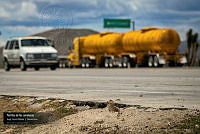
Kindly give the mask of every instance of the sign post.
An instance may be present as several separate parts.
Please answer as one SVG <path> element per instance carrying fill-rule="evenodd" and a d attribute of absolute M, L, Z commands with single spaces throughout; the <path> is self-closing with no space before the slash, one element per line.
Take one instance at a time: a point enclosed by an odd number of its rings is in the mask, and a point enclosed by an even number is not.
<path fill-rule="evenodd" d="M 132 21 L 132 28 L 134 32 L 135 29 L 135 21 Z"/>

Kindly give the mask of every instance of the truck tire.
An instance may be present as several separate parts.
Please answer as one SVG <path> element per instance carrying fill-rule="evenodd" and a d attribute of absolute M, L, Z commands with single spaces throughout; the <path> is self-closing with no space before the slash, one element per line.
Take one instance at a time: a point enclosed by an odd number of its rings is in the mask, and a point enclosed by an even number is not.
<path fill-rule="evenodd" d="M 106 67 L 104 68 L 106 68 L 110 67 L 109 66 L 108 62 L 107 64 L 106 62 L 104 66 Z"/>
<path fill-rule="evenodd" d="M 89 62 L 86 58 L 82 58 L 80 61 L 82 69 L 83 68 L 89 68 L 90 64 L 89 66 Z"/>
<path fill-rule="evenodd" d="M 120 68 L 122 68 L 122 63 L 119 63 L 118 66 Z"/>
<path fill-rule="evenodd" d="M 153 67 L 153 56 L 149 56 L 148 61 L 148 67 Z"/>
<path fill-rule="evenodd" d="M 27 67 L 24 61 L 25 60 L 20 60 L 20 67 L 21 71 L 26 71 L 27 69 Z"/>
<path fill-rule="evenodd" d="M 105 59 L 104 63 L 104 67 L 107 68 L 109 67 L 109 60 L 107 59 Z"/>
<path fill-rule="evenodd" d="M 65 68 L 65 63 L 61 61 L 60 63 L 59 61 L 59 67 L 61 68 Z"/>
<path fill-rule="evenodd" d="M 87 62 L 85 65 L 86 68 L 89 68 L 90 66 L 89 62 L 88 64 Z"/>
<path fill-rule="evenodd" d="M 113 68 L 114 64 L 113 66 L 113 60 L 111 59 L 108 60 L 109 68 Z"/>
<path fill-rule="evenodd" d="M 86 68 L 90 68 L 91 66 L 91 60 L 88 58 L 85 59 L 85 64 Z"/>
<path fill-rule="evenodd" d="M 157 56 L 154 56 L 153 61 L 153 66 L 155 67 L 159 67 L 159 62 Z"/>
<path fill-rule="evenodd" d="M 127 57 L 123 57 L 122 60 L 122 66 L 123 68 L 127 68 L 129 63 L 129 61 Z"/>
<path fill-rule="evenodd" d="M 125 68 L 127 67 L 127 63 L 124 62 L 122 65 L 124 69 Z"/>
<path fill-rule="evenodd" d="M 86 67 L 85 63 L 81 63 L 81 67 L 84 68 Z"/>
<path fill-rule="evenodd" d="M 10 71 L 10 67 L 11 68 L 7 60 L 5 60 L 4 63 L 4 70 L 6 71 Z"/>
<path fill-rule="evenodd" d="M 113 67 L 113 63 L 110 62 L 109 65 L 110 69 L 111 68 Z"/>

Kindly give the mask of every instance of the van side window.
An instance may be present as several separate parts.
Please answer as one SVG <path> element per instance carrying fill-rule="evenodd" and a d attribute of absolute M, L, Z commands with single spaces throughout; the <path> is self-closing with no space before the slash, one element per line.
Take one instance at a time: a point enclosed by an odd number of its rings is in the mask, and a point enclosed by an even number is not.
<path fill-rule="evenodd" d="M 6 49 L 10 48 L 9 47 L 10 41 L 7 41 L 5 48 Z"/>
<path fill-rule="evenodd" d="M 14 49 L 19 49 L 19 45 L 18 41 L 15 41 L 14 45 Z"/>
<path fill-rule="evenodd" d="M 11 41 L 10 45 L 9 46 L 9 50 L 13 49 L 14 41 Z"/>

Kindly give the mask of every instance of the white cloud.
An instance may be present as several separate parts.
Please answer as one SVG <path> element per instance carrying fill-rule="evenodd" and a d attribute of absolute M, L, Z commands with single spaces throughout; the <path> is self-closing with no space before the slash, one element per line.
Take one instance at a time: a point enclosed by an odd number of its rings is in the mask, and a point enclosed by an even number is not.
<path fill-rule="evenodd" d="M 53 27 L 49 27 L 37 26 L 30 26 L 32 27 L 24 26 L 7 26 L 3 29 L 5 29 L 9 31 L 13 31 L 11 32 L 16 33 L 28 35 L 37 34 L 35 33 L 43 32 L 48 30 L 53 29 Z"/>
<path fill-rule="evenodd" d="M 35 17 L 39 17 L 39 13 L 37 11 L 37 7 L 34 3 L 25 1 L 23 2 L 22 2 L 20 6 L 21 6 L 21 10 L 19 10 L 18 15 L 18 17 L 22 16 L 21 17 L 23 16 L 26 17 L 30 17 L 34 16 Z"/>
<path fill-rule="evenodd" d="M 5 18 L 9 16 L 9 14 L 4 8 L 0 7 L 0 18 Z"/>
<path fill-rule="evenodd" d="M 97 16 L 96 12 L 90 11 L 86 11 L 88 12 L 82 12 L 73 14 L 73 17 L 76 18 L 82 19 L 87 18 L 93 18 L 97 17 Z"/>
<path fill-rule="evenodd" d="M 181 24 L 183 25 L 179 25 L 175 26 L 175 28 L 179 34 L 181 38 L 182 41 L 186 40 L 186 33 L 190 28 L 193 29 L 194 34 L 195 33 L 199 31 L 200 29 L 197 29 L 193 26 L 186 24 Z"/>
<path fill-rule="evenodd" d="M 10 0 L 0 1 L 0 20 L 5 21 L 2 24 L 6 25 L 7 22 L 11 22 L 10 26 L 2 26 L 6 28 L 11 31 L 8 35 L 14 31 L 16 33 L 32 34 L 50 29 L 50 28 L 57 27 L 67 26 L 72 27 L 89 28 L 98 30 L 103 31 L 103 18 L 107 17 L 122 18 L 130 18 L 135 21 L 137 30 L 143 27 L 153 26 L 158 27 L 169 27 L 175 29 L 180 33 L 182 40 L 184 40 L 185 32 L 190 28 L 196 28 L 196 31 L 200 31 L 200 26 L 198 25 L 200 22 L 200 13 L 197 9 L 193 10 L 192 6 L 195 6 L 192 4 L 187 6 L 186 4 L 195 2 L 194 1 L 188 2 L 184 2 L 177 0 L 162 1 L 158 0 L 27 0 L 15 0 L 16 1 Z M 111 29 L 111 31 L 124 31 L 124 29 Z M 14 21 L 18 21 L 17 25 L 21 26 L 12 26 Z M 26 22 L 34 22 L 29 25 L 33 26 L 23 26 L 30 24 Z"/>
<path fill-rule="evenodd" d="M 3 1 L 2 3 L 1 1 L 0 12 L 1 12 L 0 17 L 1 18 L 12 21 L 14 20 L 17 21 L 22 21 L 28 19 L 30 17 L 39 17 L 39 12 L 38 14 L 37 5 L 36 7 L 35 3 L 28 1 L 14 1 L 16 2 Z"/>
<path fill-rule="evenodd" d="M 171 14 L 182 15 L 186 16 L 189 15 L 193 15 L 191 16 L 198 15 L 199 16 L 200 15 L 200 11 L 180 11 L 167 9 L 164 11 Z"/>

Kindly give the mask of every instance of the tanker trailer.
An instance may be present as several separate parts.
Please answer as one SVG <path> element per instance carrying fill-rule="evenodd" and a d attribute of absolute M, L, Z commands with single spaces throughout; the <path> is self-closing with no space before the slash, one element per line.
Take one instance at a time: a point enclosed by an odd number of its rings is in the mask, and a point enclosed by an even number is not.
<path fill-rule="evenodd" d="M 128 63 L 126 58 L 127 54 L 124 51 L 121 44 L 122 38 L 124 34 L 122 33 L 118 33 L 106 32 L 104 33 L 96 34 L 82 37 L 76 38 L 73 43 L 74 44 L 74 48 L 70 55 L 68 57 L 70 65 L 74 66 L 87 67 L 85 68 L 90 67 L 99 66 L 108 68 L 109 67 L 118 67 L 116 66 L 123 67 L 127 67 Z M 132 56 L 129 52 L 128 56 L 134 58 L 136 57 L 133 53 Z"/>
<path fill-rule="evenodd" d="M 165 65 L 167 62 L 169 65 L 176 64 L 186 64 L 186 59 L 184 54 L 178 54 L 176 53 L 180 43 L 180 39 L 179 36 L 175 30 L 171 29 L 144 28 L 137 31 L 131 31 L 127 33 L 115 33 L 109 32 L 97 34 L 81 37 L 74 39 L 74 48 L 70 55 L 68 56 L 69 62 L 72 66 L 91 67 L 97 66 L 110 67 L 133 67 L 137 65 L 141 66 L 156 67 Z"/>
<path fill-rule="evenodd" d="M 122 43 L 123 49 L 126 52 L 130 52 L 135 54 L 137 58 L 137 65 L 152 67 L 157 67 L 162 66 L 166 64 L 171 65 L 175 64 L 178 65 L 182 65 L 187 63 L 186 57 L 182 54 L 177 54 L 177 51 L 180 44 L 180 39 L 178 34 L 175 30 L 171 29 L 161 29 L 150 27 L 148 28 L 144 28 L 138 31 L 131 31 L 127 33 L 125 33 L 122 39 Z"/>

